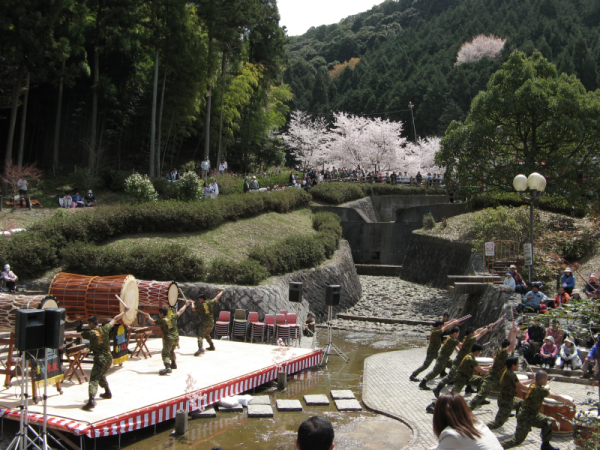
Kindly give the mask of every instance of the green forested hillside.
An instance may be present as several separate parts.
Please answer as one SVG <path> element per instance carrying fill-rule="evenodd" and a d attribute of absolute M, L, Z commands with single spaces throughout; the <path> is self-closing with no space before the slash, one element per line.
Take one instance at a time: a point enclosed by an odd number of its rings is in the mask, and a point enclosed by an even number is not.
<path fill-rule="evenodd" d="M 484 88 L 491 74 L 497 70 L 512 51 L 517 48 L 530 55 L 536 48 L 560 70 L 577 76 L 588 90 L 596 90 L 600 82 L 600 0 L 388 0 L 369 11 L 347 18 L 336 24 L 312 28 L 304 35 L 291 38 L 287 50 L 289 65 L 284 77 L 294 92 L 293 109 L 325 114 L 335 111 L 374 115 L 406 122 L 410 120 L 409 102 L 413 102 L 417 136 L 442 135 L 451 120 L 461 120 L 466 117 L 472 98 Z M 483 59 L 476 63 L 455 65 L 457 53 L 463 43 L 482 33 L 496 35 L 507 40 L 502 56 L 497 60 Z M 354 57 L 361 59 L 354 69 L 346 67 L 339 76 L 333 77 L 328 73 L 336 65 Z M 411 126 L 403 131 L 412 138 Z"/>

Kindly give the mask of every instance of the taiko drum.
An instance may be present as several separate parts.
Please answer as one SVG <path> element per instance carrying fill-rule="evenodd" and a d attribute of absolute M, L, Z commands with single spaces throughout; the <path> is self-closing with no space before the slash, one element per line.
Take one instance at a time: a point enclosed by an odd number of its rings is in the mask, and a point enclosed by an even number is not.
<path fill-rule="evenodd" d="M 554 399 L 546 398 L 543 403 L 543 414 L 544 414 L 555 419 L 552 423 L 553 432 L 560 434 L 572 434 L 574 429 L 570 421 L 572 421 L 576 414 L 576 410 L 572 409 L 568 405 Z M 574 401 L 573 397 L 563 395 L 570 400 Z"/>
<path fill-rule="evenodd" d="M 139 306 L 144 307 L 157 308 L 169 306 L 176 306 L 178 297 L 178 286 L 176 282 L 167 282 L 151 281 L 137 280 L 139 292 Z"/>
<path fill-rule="evenodd" d="M 15 330 L 16 310 L 21 309 L 38 309 L 57 308 L 58 304 L 56 300 L 53 296 L 43 295 L 30 296 L 20 295 L 16 295 L 0 294 L 0 331 L 7 331 L 11 332 Z"/>
<path fill-rule="evenodd" d="M 66 316 L 68 321 L 87 320 L 88 316 L 86 309 L 85 301 L 88 287 L 94 277 L 82 275 L 66 273 L 61 272 L 54 276 L 49 289 L 49 294 L 54 296 L 66 311 Z"/>

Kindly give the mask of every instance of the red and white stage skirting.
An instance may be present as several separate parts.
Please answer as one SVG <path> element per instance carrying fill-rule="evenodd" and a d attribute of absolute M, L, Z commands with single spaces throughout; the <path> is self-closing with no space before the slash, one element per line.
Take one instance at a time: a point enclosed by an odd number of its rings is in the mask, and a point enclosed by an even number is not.
<path fill-rule="evenodd" d="M 116 435 L 141 429 L 175 418 L 177 410 L 183 409 L 189 412 L 198 408 L 193 398 L 200 398 L 203 406 L 211 405 L 226 397 L 242 393 L 277 379 L 277 366 L 274 362 L 274 357 L 283 358 L 277 346 L 224 341 L 216 341 L 217 351 L 207 352 L 201 357 L 192 357 L 196 347 L 196 338 L 181 337 L 178 353 L 178 369 L 168 376 L 160 376 L 156 373 L 162 366 L 160 355 L 161 340 L 157 339 L 147 342 L 153 357 L 149 359 L 137 358 L 126 362 L 121 368 L 113 367 L 107 375 L 114 397 L 110 400 L 97 399 L 97 407 L 90 413 L 80 410 L 87 397 L 88 384 L 67 383 L 63 384 L 64 395 L 58 395 L 55 389 L 49 388 L 48 415 L 48 427 L 77 435 L 85 435 L 92 438 Z M 321 350 L 293 348 L 288 349 L 283 362 L 276 361 L 289 375 L 320 364 Z M 20 419 L 19 400 L 15 395 L 20 395 L 20 389 L 14 387 L 0 392 L 0 417 L 16 420 Z M 34 405 L 30 402 L 28 418 L 31 423 L 42 424 L 41 405 Z M 185 388 L 189 375 L 200 378 L 191 391 Z M 84 368 L 88 376 L 92 365 L 85 364 Z M 13 386 L 18 385 L 18 380 L 13 380 Z M 158 396 L 164 400 L 156 402 Z"/>

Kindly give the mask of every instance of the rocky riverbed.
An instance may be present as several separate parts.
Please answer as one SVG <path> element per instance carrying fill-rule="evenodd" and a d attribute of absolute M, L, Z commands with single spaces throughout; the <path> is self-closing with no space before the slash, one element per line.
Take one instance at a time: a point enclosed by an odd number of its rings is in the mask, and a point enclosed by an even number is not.
<path fill-rule="evenodd" d="M 420 321 L 431 323 L 442 316 L 452 303 L 454 295 L 445 290 L 409 282 L 393 277 L 365 276 L 359 276 L 362 287 L 362 296 L 358 303 L 344 313 L 355 316 Z M 336 318 L 331 322 L 334 327 L 340 329 L 388 332 L 414 337 L 424 337 L 432 330 L 430 325 L 391 324 L 379 322 L 374 322 L 340 319 Z"/>

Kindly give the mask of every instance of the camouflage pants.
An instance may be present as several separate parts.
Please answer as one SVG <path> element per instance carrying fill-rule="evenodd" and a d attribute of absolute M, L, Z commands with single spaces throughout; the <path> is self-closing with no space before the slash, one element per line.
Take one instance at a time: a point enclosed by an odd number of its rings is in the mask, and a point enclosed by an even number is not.
<path fill-rule="evenodd" d="M 469 404 L 470 409 L 473 410 L 479 406 L 480 406 L 487 397 L 491 390 L 495 389 L 498 390 L 500 386 L 500 379 L 495 376 L 491 376 L 488 374 L 483 380 L 482 384 L 477 394 L 471 401 Z"/>
<path fill-rule="evenodd" d="M 448 384 L 455 381 L 456 374 L 459 364 L 458 358 L 457 358 L 453 361 L 449 360 L 447 365 L 450 369 L 450 370 L 447 376 L 445 377 L 438 383 L 438 387 L 441 389 Z"/>
<path fill-rule="evenodd" d="M 210 336 L 211 331 L 212 332 L 214 325 L 213 323 L 205 324 L 201 323 L 198 330 L 197 334 L 198 344 L 198 349 L 203 348 L 203 342 L 205 338 L 210 346 L 213 346 L 213 342 Z"/>
<path fill-rule="evenodd" d="M 437 357 L 437 353 L 427 353 L 426 358 L 423 364 L 417 369 L 413 372 L 411 376 L 415 377 L 419 374 L 427 369 L 436 358 Z"/>
<path fill-rule="evenodd" d="M 108 388 L 108 383 L 106 378 L 106 374 L 112 365 L 112 356 L 101 355 L 93 359 L 95 360 L 91 371 L 89 385 L 89 396 L 93 398 L 96 394 L 98 389 L 98 385 L 104 389 Z"/>
<path fill-rule="evenodd" d="M 164 340 L 161 355 L 164 363 L 167 364 L 171 362 L 176 362 L 175 350 L 179 342 L 178 340 Z"/>
<path fill-rule="evenodd" d="M 433 380 L 436 377 L 443 372 L 446 367 L 447 367 L 447 363 L 449 362 L 449 358 L 445 357 L 442 357 L 438 356 L 437 360 L 436 358 L 436 363 L 432 371 L 427 374 L 423 380 L 426 382 Z"/>
<path fill-rule="evenodd" d="M 462 389 L 467 385 L 477 386 L 478 387 L 482 385 L 483 379 L 481 376 L 476 375 L 468 378 L 460 373 L 455 377 L 453 389 L 451 391 L 457 394 L 461 393 Z"/>
<path fill-rule="evenodd" d="M 538 413 L 534 415 L 528 414 L 521 411 L 517 416 L 517 427 L 514 435 L 509 439 L 501 443 L 502 447 L 505 449 L 514 447 L 519 445 L 524 441 L 531 430 L 532 427 L 541 428 L 541 437 L 543 442 L 549 442 L 552 437 L 552 422 L 550 418 L 542 414 Z"/>
<path fill-rule="evenodd" d="M 498 400 L 498 410 L 496 415 L 494 421 L 487 423 L 488 428 L 493 429 L 499 428 L 504 425 L 509 418 L 513 409 L 518 413 L 523 402 L 522 398 L 514 397 L 512 401 L 502 401 Z"/>

